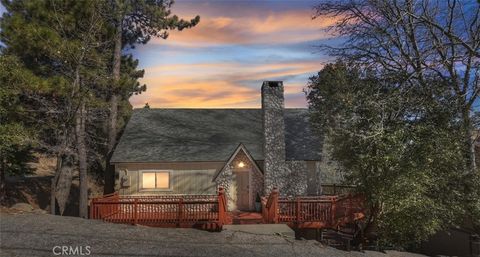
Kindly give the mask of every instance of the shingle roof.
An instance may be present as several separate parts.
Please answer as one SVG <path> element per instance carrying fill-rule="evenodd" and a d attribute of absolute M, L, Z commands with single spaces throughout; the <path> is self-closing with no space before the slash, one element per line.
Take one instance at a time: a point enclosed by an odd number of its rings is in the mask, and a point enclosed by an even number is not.
<path fill-rule="evenodd" d="M 263 149 L 262 114 L 261 109 L 135 109 L 115 150 L 111 159 L 111 163 L 128 162 L 167 162 L 190 161 L 226 161 L 241 143 L 246 147 L 255 160 L 264 160 Z M 286 160 L 320 160 L 320 142 L 310 129 L 307 109 L 285 109 Z"/>

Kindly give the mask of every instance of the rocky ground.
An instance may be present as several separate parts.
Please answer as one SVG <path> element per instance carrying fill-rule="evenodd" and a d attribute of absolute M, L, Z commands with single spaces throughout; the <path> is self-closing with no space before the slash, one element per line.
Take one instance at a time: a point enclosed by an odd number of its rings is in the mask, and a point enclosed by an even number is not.
<path fill-rule="evenodd" d="M 325 246 L 315 241 L 301 240 L 275 235 L 261 235 L 250 233 L 229 231 L 217 232 L 209 232 L 192 229 L 170 229 L 114 224 L 71 217 L 64 217 L 45 214 L 21 211 L 11 212 L 1 211 L 0 216 L 0 256 L 127 256 L 207 256 L 211 257 L 220 256 L 273 256 L 277 257 L 286 256 L 313 256 L 320 257 L 325 256 L 338 257 L 342 256 L 395 257 L 403 256 L 408 257 L 423 256 L 415 254 L 392 251 L 386 253 L 374 252 L 348 252 Z M 61 255 L 62 247 L 67 247 L 67 254 Z"/>

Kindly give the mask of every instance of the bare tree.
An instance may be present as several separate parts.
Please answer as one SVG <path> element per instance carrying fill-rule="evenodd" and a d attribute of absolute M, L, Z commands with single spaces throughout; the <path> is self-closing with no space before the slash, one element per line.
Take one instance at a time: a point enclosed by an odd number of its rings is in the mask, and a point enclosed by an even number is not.
<path fill-rule="evenodd" d="M 315 13 L 314 18 L 320 19 L 325 17 L 337 19 L 336 23 L 329 28 L 330 32 L 345 39 L 344 43 L 339 47 L 324 45 L 321 48 L 342 59 L 352 60 L 360 65 L 385 71 L 405 74 L 405 82 L 414 85 L 424 86 L 428 90 L 428 78 L 437 77 L 444 81 L 448 85 L 456 104 L 458 119 L 462 127 L 465 141 L 465 153 L 468 169 L 473 173 L 476 169 L 472 116 L 474 106 L 477 102 L 480 91 L 480 26 L 479 3 L 472 1 L 451 0 L 445 1 L 417 0 L 393 0 L 389 1 L 381 0 L 362 0 L 340 1 L 326 0 L 314 7 Z"/>

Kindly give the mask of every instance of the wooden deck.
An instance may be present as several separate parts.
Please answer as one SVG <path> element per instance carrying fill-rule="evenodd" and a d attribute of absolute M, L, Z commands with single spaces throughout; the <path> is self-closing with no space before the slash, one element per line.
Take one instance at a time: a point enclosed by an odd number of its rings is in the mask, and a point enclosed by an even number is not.
<path fill-rule="evenodd" d="M 107 222 L 144 225 L 148 226 L 171 227 L 197 227 L 212 230 L 221 229 L 227 218 L 225 193 L 222 188 L 217 195 L 183 195 L 139 196 L 120 196 L 117 194 L 108 195 L 101 198 L 92 199 L 90 210 L 90 219 L 102 219 Z"/>
<path fill-rule="evenodd" d="M 325 196 L 284 198 L 279 196 L 278 190 L 274 190 L 268 197 L 262 200 L 262 213 L 250 212 L 228 212 L 225 192 L 221 188 L 217 195 L 174 195 L 152 196 L 121 196 L 117 194 L 107 195 L 101 198 L 92 199 L 90 213 L 90 219 L 98 219 L 114 223 L 137 224 L 149 226 L 170 227 L 194 227 L 211 230 L 220 230 L 224 224 L 269 224 L 282 223 L 294 228 L 336 228 L 341 225 L 353 222 L 364 217 L 363 204 L 363 198 L 359 196 L 346 195 L 342 196 Z"/>
<path fill-rule="evenodd" d="M 351 223 L 364 217 L 364 198 L 359 195 L 316 196 L 309 196 L 290 198 L 280 197 L 278 190 L 274 189 L 268 198 L 264 198 L 262 202 L 262 210 L 265 223 L 284 223 L 295 228 L 336 228 L 347 223 Z"/>

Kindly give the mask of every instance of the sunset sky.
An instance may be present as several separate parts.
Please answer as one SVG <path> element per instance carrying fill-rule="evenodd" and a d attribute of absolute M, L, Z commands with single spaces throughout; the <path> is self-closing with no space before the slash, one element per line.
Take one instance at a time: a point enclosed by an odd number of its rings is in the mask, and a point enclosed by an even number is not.
<path fill-rule="evenodd" d="M 172 32 L 167 40 L 153 39 L 146 45 L 139 46 L 133 50 L 134 56 L 139 59 L 141 68 L 145 69 L 145 76 L 141 81 L 147 85 L 147 91 L 130 99 L 133 107 L 143 107 L 147 101 L 151 107 L 237 108 L 260 107 L 260 86 L 264 80 L 284 80 L 287 107 L 306 107 L 305 95 L 302 90 L 310 76 L 320 70 L 327 58 L 319 53 L 315 46 L 324 42 L 336 43 L 322 29 L 331 24 L 331 20 L 320 19 L 312 20 L 314 1 L 309 0 L 273 1 L 219 0 L 213 1 L 177 0 L 172 11 L 180 17 L 189 19 L 198 14 L 201 18 L 200 24 L 192 29 Z"/>

